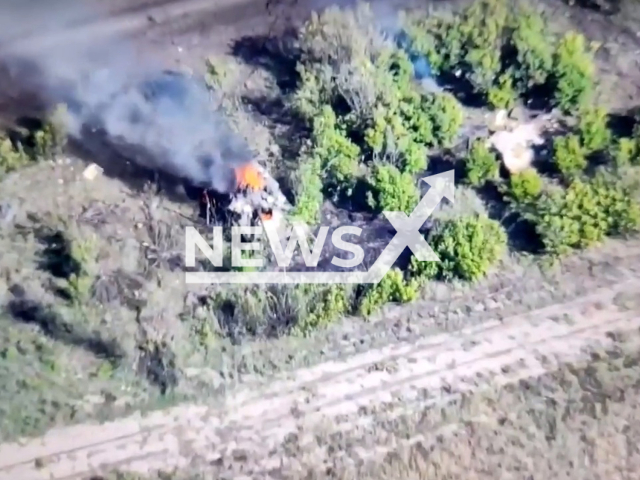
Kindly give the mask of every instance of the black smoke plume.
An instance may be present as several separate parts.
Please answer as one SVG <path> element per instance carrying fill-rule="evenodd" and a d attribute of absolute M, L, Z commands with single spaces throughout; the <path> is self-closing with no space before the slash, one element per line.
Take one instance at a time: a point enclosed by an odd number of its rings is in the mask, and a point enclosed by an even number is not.
<path fill-rule="evenodd" d="M 225 192 L 235 187 L 234 167 L 252 160 L 252 152 L 244 140 L 231 129 L 224 115 L 212 110 L 209 91 L 204 82 L 185 75 L 164 72 L 162 63 L 148 53 L 138 51 L 135 43 L 119 35 L 116 26 L 110 33 L 108 12 L 90 11 L 85 0 L 3 0 L 0 4 L 0 58 L 14 83 L 37 93 L 49 104 L 63 103 L 68 106 L 68 132 L 82 143 L 88 131 L 102 130 L 110 140 L 130 153 L 130 159 L 145 167 L 165 172 L 186 180 L 195 185 Z M 88 36 L 73 34 L 77 31 L 89 32 Z M 91 25 L 96 25 L 96 34 L 91 36 Z"/>

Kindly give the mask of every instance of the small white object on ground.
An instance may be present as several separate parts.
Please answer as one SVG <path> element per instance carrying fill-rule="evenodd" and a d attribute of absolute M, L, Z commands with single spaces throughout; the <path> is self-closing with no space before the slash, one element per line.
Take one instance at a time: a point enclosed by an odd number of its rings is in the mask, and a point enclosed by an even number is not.
<path fill-rule="evenodd" d="M 508 120 L 507 111 L 503 109 L 501 109 L 494 115 L 493 124 L 492 126 L 494 130 L 498 130 L 506 128 L 508 122 L 506 121 Z"/>
<path fill-rule="evenodd" d="M 88 167 L 87 166 L 83 172 L 83 177 L 88 180 L 91 181 L 93 180 L 104 171 L 101 167 L 94 163 L 92 163 Z"/>

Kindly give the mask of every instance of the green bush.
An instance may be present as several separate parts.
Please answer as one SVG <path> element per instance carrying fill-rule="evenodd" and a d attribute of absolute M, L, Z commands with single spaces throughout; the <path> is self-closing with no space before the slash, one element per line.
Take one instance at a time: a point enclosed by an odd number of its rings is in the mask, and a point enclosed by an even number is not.
<path fill-rule="evenodd" d="M 517 101 L 518 95 L 513 83 L 513 76 L 509 73 L 503 73 L 498 79 L 496 84 L 489 88 L 487 96 L 489 104 L 494 108 L 499 109 L 509 109 L 513 107 Z"/>
<path fill-rule="evenodd" d="M 451 93 L 438 93 L 426 98 L 426 103 L 427 111 L 431 121 L 433 136 L 435 140 L 435 144 L 441 147 L 450 147 L 457 136 L 464 121 L 464 112 L 460 103 Z"/>
<path fill-rule="evenodd" d="M 509 23 L 509 7 L 504 0 L 479 0 L 472 3 L 459 14 L 451 18 L 431 17 L 415 19 L 410 17 L 404 21 L 405 30 L 411 39 L 411 49 L 427 58 L 436 73 L 451 73 L 459 71 L 472 87 L 475 92 L 486 96 L 495 84 L 503 70 L 503 60 L 500 56 L 507 39 L 507 27 Z"/>
<path fill-rule="evenodd" d="M 618 139 L 616 143 L 612 147 L 612 155 L 614 160 L 614 164 L 618 167 L 626 167 L 632 165 L 636 165 L 640 164 L 640 141 L 636 138 L 628 138 L 624 137 Z"/>
<path fill-rule="evenodd" d="M 508 200 L 518 205 L 526 205 L 530 204 L 538 198 L 541 193 L 543 186 L 543 179 L 535 169 L 530 168 L 521 172 L 511 175 L 505 192 Z"/>
<path fill-rule="evenodd" d="M 497 222 L 481 215 L 459 217 L 446 221 L 429 235 L 428 242 L 440 259 L 440 262 L 420 262 L 413 256 L 409 269 L 411 276 L 417 279 L 425 279 L 440 278 L 446 280 L 460 279 L 470 281 L 475 281 L 485 276 L 507 250 L 507 236 L 502 226 Z"/>
<path fill-rule="evenodd" d="M 634 199 L 632 193 L 618 180 L 604 174 L 598 174 L 595 178 L 589 181 L 576 180 L 566 189 L 558 189 L 545 192 L 527 216 L 534 223 L 548 254 L 555 256 L 563 255 L 574 249 L 582 249 L 601 242 L 606 236 L 622 234 L 637 230 L 640 223 L 640 208 Z"/>
<path fill-rule="evenodd" d="M 406 281 L 403 272 L 395 268 L 388 272 L 378 284 L 368 285 L 359 301 L 359 312 L 364 316 L 370 316 L 378 310 L 384 305 L 391 302 L 400 303 L 407 303 L 416 299 L 418 295 L 419 285 L 416 281 Z"/>
<path fill-rule="evenodd" d="M 594 88 L 596 70 L 593 55 L 589 49 L 585 37 L 577 32 L 566 32 L 559 42 L 554 55 L 554 93 L 556 105 L 565 112 L 570 113 L 586 105 L 590 99 Z"/>
<path fill-rule="evenodd" d="M 355 185 L 368 172 L 369 191 L 367 198 L 369 205 L 376 210 L 412 210 L 419 196 L 413 176 L 425 171 L 428 165 L 428 150 L 433 147 L 451 145 L 463 124 L 463 108 L 450 93 L 427 94 L 414 82 L 413 64 L 407 53 L 384 41 L 367 7 L 361 6 L 353 12 L 333 8 L 311 18 L 301 30 L 299 38 L 301 53 L 298 68 L 301 78 L 300 86 L 294 96 L 293 106 L 307 121 L 312 130 L 311 149 L 304 154 L 297 181 L 304 177 L 312 178 L 308 185 L 296 186 L 298 213 L 302 218 L 315 218 L 319 202 L 318 185 L 318 171 L 323 183 L 322 193 L 334 200 L 351 196 Z"/>
<path fill-rule="evenodd" d="M 554 103 L 566 112 L 585 106 L 593 91 L 596 71 L 593 54 L 583 36 L 575 32 L 568 32 L 558 40 L 552 34 L 543 15 L 524 3 L 515 5 L 502 0 L 475 0 L 459 14 L 449 18 L 410 19 L 404 22 L 406 31 L 411 38 L 410 47 L 427 58 L 437 73 L 453 74 L 459 72 L 464 79 L 469 82 L 475 92 L 486 97 L 490 104 L 496 108 L 509 108 L 520 94 L 530 94 L 535 87 L 552 87 Z"/>
<path fill-rule="evenodd" d="M 554 138 L 554 162 L 559 171 L 565 178 L 570 180 L 575 178 L 583 172 L 588 163 L 585 150 L 582 145 L 579 137 L 574 134 Z"/>
<path fill-rule="evenodd" d="M 472 144 L 465 161 L 466 178 L 469 184 L 475 187 L 481 186 L 488 181 L 496 179 L 499 175 L 500 165 L 496 155 L 492 152 L 484 139 L 477 139 Z"/>
<path fill-rule="evenodd" d="M 30 158 L 20 144 L 16 145 L 8 138 L 4 138 L 0 137 L 0 179 L 3 174 L 7 174 L 20 168 L 26 165 L 30 162 Z"/>
<path fill-rule="evenodd" d="M 546 84 L 553 70 L 554 58 L 554 49 L 549 30 L 544 17 L 539 13 L 528 7 L 521 6 L 514 18 L 514 26 L 511 38 L 511 44 L 516 53 L 516 58 L 513 72 L 516 83 L 521 91 L 528 91 L 532 88 Z"/>
<path fill-rule="evenodd" d="M 416 15 L 413 13 L 401 12 L 399 21 L 406 35 L 404 39 L 404 48 L 409 49 L 417 55 L 423 56 L 428 62 L 432 70 L 435 74 L 451 70 L 457 63 L 461 57 L 463 42 L 462 36 L 458 29 L 452 27 L 453 21 L 441 17 Z M 448 34 L 450 38 L 446 38 Z M 446 44 L 447 48 L 443 48 Z"/>
<path fill-rule="evenodd" d="M 65 105 L 58 105 L 49 115 L 45 120 L 41 128 L 32 134 L 31 142 L 33 145 L 33 154 L 34 160 L 40 160 L 51 159 L 56 156 L 61 154 L 67 142 L 67 134 L 65 126 L 67 123 L 67 110 Z"/>
<path fill-rule="evenodd" d="M 413 174 L 423 171 L 427 168 L 427 150 L 425 145 L 416 141 L 406 122 L 398 115 L 380 105 L 375 109 L 373 124 L 364 132 L 365 143 L 372 152 L 374 160 L 378 160 L 395 165 L 403 172 Z M 431 124 L 427 123 L 426 128 L 431 132 Z M 423 115 L 425 121 L 428 122 L 428 118 Z"/>
<path fill-rule="evenodd" d="M 292 334 L 300 336 L 307 336 L 314 331 L 321 328 L 325 328 L 351 311 L 351 301 L 348 293 L 344 285 L 333 285 L 320 287 L 306 285 L 300 287 L 302 293 L 306 300 L 306 309 L 305 313 L 300 315 L 296 324 L 293 329 Z"/>
<path fill-rule="evenodd" d="M 414 174 L 427 168 L 426 160 L 427 148 L 435 146 L 449 146 L 456 137 L 464 119 L 463 109 L 455 97 L 447 93 L 423 94 L 413 81 L 413 67 L 407 55 L 396 51 L 392 54 L 381 56 L 376 64 L 380 95 L 371 120 L 364 134 L 365 143 L 373 153 L 375 159 L 381 159 L 397 166 L 401 171 Z"/>
<path fill-rule="evenodd" d="M 408 213 L 412 212 L 419 200 L 420 196 L 416 180 L 410 174 L 401 172 L 395 166 L 388 164 L 382 164 L 378 163 L 373 165 L 370 175 L 369 186 L 369 191 L 367 195 L 367 200 L 370 207 L 376 211 L 402 211 Z"/>
<path fill-rule="evenodd" d="M 322 67 L 318 67 L 314 65 L 306 65 L 302 63 L 297 63 L 296 70 L 300 78 L 298 87 L 292 97 L 292 105 L 294 110 L 311 125 L 316 115 L 324 105 L 331 104 L 333 100 L 333 92 L 329 86 L 332 75 L 331 71 L 328 66 Z"/>
<path fill-rule="evenodd" d="M 375 64 L 379 56 L 388 48 L 380 31 L 375 22 L 375 16 L 367 4 L 362 3 L 353 9 L 343 9 L 336 7 L 331 7 L 318 14 L 314 12 L 311 17 L 299 30 L 298 45 L 300 52 L 300 61 L 296 67 L 301 80 L 293 101 L 294 106 L 310 123 L 323 105 L 347 104 L 356 118 L 361 119 L 369 118 L 378 94 Z"/>
<path fill-rule="evenodd" d="M 506 40 L 505 31 L 509 18 L 509 8 L 506 1 L 500 0 L 476 0 L 462 12 L 458 27 L 464 39 L 464 54 L 462 64 L 467 78 L 473 86 L 476 92 L 486 94 L 495 83 L 501 72 L 503 65 L 501 55 Z"/>
<path fill-rule="evenodd" d="M 33 161 L 48 160 L 62 153 L 67 141 L 67 135 L 65 127 L 67 120 L 66 106 L 59 105 L 44 120 L 41 127 L 34 131 L 22 133 L 20 140 L 14 141 L 0 133 L 0 176 L 11 172 L 26 166 Z"/>
<path fill-rule="evenodd" d="M 338 126 L 338 119 L 330 106 L 326 106 L 321 109 L 319 116 L 314 121 L 312 139 L 314 146 L 313 155 L 319 159 L 325 178 L 324 187 L 335 198 L 341 196 L 350 196 L 352 189 L 355 184 L 359 166 L 360 150 L 346 135 L 343 129 Z"/>
<path fill-rule="evenodd" d="M 609 147 L 612 137 L 611 132 L 608 127 L 608 113 L 604 108 L 591 107 L 583 109 L 579 117 L 578 131 L 583 148 L 587 154 L 607 149 Z"/>
<path fill-rule="evenodd" d="M 295 201 L 292 216 L 308 224 L 316 224 L 320 218 L 320 212 L 324 197 L 323 193 L 322 166 L 320 159 L 304 156 L 294 177 L 293 185 Z"/>

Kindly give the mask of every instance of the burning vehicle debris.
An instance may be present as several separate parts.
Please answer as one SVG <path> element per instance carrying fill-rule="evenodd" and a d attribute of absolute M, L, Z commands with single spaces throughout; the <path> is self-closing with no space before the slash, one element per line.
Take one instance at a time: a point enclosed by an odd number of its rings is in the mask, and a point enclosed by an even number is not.
<path fill-rule="evenodd" d="M 245 141 L 231 129 L 223 114 L 210 107 L 210 93 L 206 85 L 187 75 L 172 71 L 163 71 L 158 74 L 143 76 L 120 89 L 109 91 L 108 80 L 112 72 L 102 71 L 88 77 L 85 81 L 72 86 L 64 97 L 73 117 L 71 132 L 83 142 L 89 137 L 99 134 L 120 154 L 138 165 L 179 178 L 187 185 L 201 190 L 201 213 L 208 224 L 218 220 L 246 226 L 254 225 L 262 221 L 282 221 L 290 206 L 277 181 L 255 160 L 255 156 Z M 95 97 L 91 92 L 106 85 L 108 93 Z"/>
<path fill-rule="evenodd" d="M 277 181 L 270 176 L 263 167 L 253 162 L 236 168 L 236 186 L 233 192 L 227 193 L 221 193 L 214 190 L 205 189 L 202 194 L 201 201 L 201 211 L 207 224 L 212 224 L 217 212 L 221 212 L 230 223 L 246 226 L 254 225 L 260 222 L 275 222 L 279 226 L 284 226 L 285 216 L 291 207 L 286 198 L 282 193 Z"/>

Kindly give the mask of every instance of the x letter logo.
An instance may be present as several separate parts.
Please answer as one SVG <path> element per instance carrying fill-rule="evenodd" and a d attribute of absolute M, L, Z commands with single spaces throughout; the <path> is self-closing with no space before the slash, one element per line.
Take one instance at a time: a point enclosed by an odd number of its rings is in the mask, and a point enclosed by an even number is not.
<path fill-rule="evenodd" d="M 420 233 L 420 229 L 444 197 L 453 202 L 454 198 L 454 170 L 421 179 L 429 184 L 430 188 L 409 216 L 403 212 L 382 212 L 397 231 L 395 236 L 380 255 L 368 272 L 368 279 L 373 283 L 377 282 L 389 271 L 404 249 L 408 247 L 419 261 L 441 261 L 428 244 L 424 236 Z"/>

